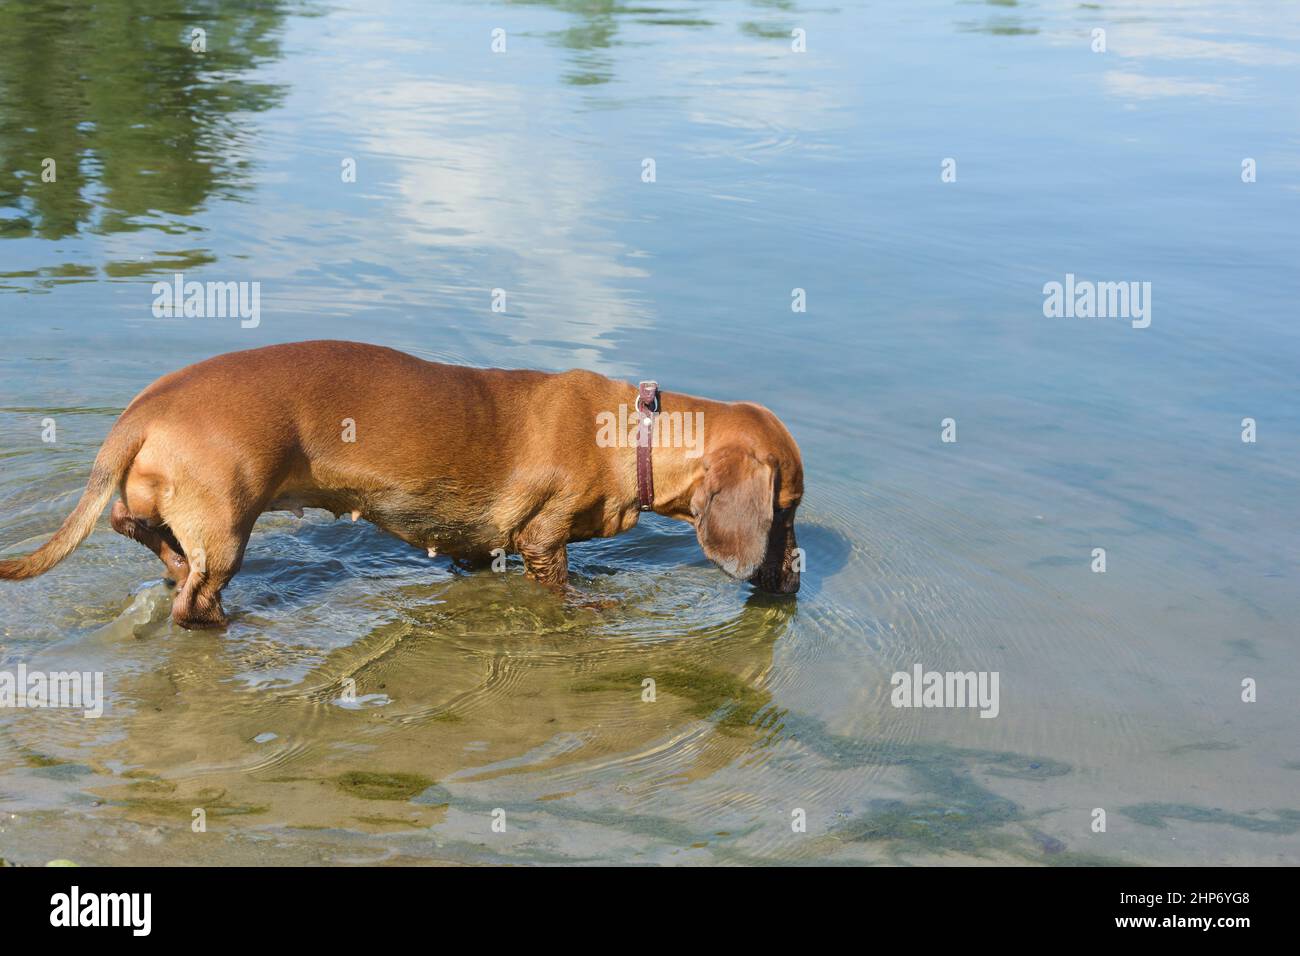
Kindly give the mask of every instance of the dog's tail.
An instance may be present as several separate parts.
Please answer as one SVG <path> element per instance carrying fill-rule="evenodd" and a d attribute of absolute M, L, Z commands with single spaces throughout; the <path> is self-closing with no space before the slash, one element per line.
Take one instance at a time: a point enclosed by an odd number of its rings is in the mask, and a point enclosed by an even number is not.
<path fill-rule="evenodd" d="M 111 429 L 95 460 L 87 486 L 77 505 L 58 530 L 45 544 L 29 555 L 19 558 L 0 561 L 0 579 L 23 580 L 43 574 L 69 555 L 90 533 L 107 503 L 127 472 L 144 441 L 143 429 L 123 417 Z"/>

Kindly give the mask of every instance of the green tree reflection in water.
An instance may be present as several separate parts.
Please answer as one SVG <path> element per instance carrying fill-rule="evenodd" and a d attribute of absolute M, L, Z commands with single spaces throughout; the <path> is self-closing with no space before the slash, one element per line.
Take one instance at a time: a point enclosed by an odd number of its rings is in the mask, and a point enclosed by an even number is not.
<path fill-rule="evenodd" d="M 154 228 L 173 233 L 194 228 L 187 220 L 211 198 L 234 198 L 247 186 L 249 127 L 237 114 L 264 111 L 280 102 L 282 88 L 250 78 L 259 64 L 280 57 L 279 35 L 286 13 L 305 11 L 267 0 L 102 0 L 93 4 L 47 0 L 0 0 L 0 236 L 57 239 L 83 232 L 108 233 Z M 42 162 L 48 157 L 56 162 L 57 182 L 42 182 Z M 192 29 L 205 30 L 206 52 L 191 50 Z"/>
<path fill-rule="evenodd" d="M 548 34 L 549 41 L 569 51 L 570 69 L 561 79 L 567 84 L 577 86 L 594 86 L 612 82 L 615 77 L 615 50 L 624 42 L 619 38 L 620 27 L 626 22 L 644 26 L 698 30 L 705 30 L 719 26 L 718 22 L 710 18 L 708 5 L 684 7 L 639 0 L 505 0 L 506 5 L 550 7 L 573 16 L 573 25 Z M 744 21 L 738 27 L 744 36 L 788 41 L 795 21 L 788 16 L 799 10 L 793 0 L 748 0 L 762 21 Z"/>

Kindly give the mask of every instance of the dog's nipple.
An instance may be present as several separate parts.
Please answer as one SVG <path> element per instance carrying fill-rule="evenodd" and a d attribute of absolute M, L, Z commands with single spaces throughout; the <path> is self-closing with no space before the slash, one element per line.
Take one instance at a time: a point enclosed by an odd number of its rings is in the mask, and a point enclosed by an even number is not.
<path fill-rule="evenodd" d="M 354 523 L 360 518 L 361 514 L 360 510 L 353 510 L 351 513 L 351 518 Z"/>
<path fill-rule="evenodd" d="M 304 510 L 300 507 L 292 509 L 292 513 L 299 518 L 304 518 Z"/>
<path fill-rule="evenodd" d="M 432 558 L 437 556 L 437 551 L 436 547 L 430 547 L 426 550 L 428 551 L 428 556 Z"/>

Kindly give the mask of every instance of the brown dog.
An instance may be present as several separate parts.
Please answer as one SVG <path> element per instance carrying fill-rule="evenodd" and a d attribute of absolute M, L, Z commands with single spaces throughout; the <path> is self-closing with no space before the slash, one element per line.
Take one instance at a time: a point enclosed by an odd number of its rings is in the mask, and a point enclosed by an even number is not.
<path fill-rule="evenodd" d="M 178 586 L 171 616 L 181 627 L 199 628 L 225 625 L 220 593 L 239 569 L 253 524 L 263 511 L 320 508 L 365 519 L 411 544 L 477 565 L 498 549 L 522 554 L 529 576 L 549 586 L 563 586 L 567 578 L 566 543 L 617 534 L 636 525 L 639 515 L 635 440 L 601 440 L 600 425 L 636 403 L 633 387 L 584 370 L 561 373 L 466 368 L 428 362 L 384 347 L 314 340 L 217 356 L 158 379 L 131 402 L 100 447 L 84 496 L 56 534 L 31 556 L 0 562 L 0 578 L 27 579 L 49 570 L 86 538 L 115 489 L 122 493 L 112 512 L 112 527 L 158 554 Z M 664 391 L 660 421 L 678 411 L 703 427 L 694 448 L 666 447 L 662 440 L 652 449 L 654 512 L 693 524 L 705 554 L 732 576 L 771 592 L 792 593 L 799 588 L 793 521 L 804 490 L 801 457 L 789 432 L 771 412 L 753 403 L 722 403 Z"/>

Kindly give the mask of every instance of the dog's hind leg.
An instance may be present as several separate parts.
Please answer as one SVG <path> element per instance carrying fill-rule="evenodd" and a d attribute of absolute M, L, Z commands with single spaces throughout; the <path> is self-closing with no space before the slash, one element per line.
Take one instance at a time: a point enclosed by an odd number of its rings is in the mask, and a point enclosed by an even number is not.
<path fill-rule="evenodd" d="M 124 501 L 118 500 L 113 507 L 110 519 L 112 528 L 119 533 L 142 544 L 162 560 L 166 570 L 165 579 L 170 583 L 176 584 L 183 583 L 189 575 L 189 565 L 179 544 L 170 530 L 164 525 L 151 527 L 143 520 L 132 515 Z"/>
<path fill-rule="evenodd" d="M 173 601 L 172 617 L 175 623 L 187 629 L 197 629 L 223 627 L 229 622 L 221 604 L 221 593 L 240 568 L 249 534 L 231 530 L 223 533 L 208 533 L 202 540 L 204 544 L 191 547 L 188 552 L 190 559 L 190 572 Z"/>
<path fill-rule="evenodd" d="M 176 624 L 187 629 L 224 627 L 228 621 L 221 602 L 221 593 L 240 568 L 256 514 L 242 515 L 234 513 L 229 505 L 214 496 L 206 497 L 201 502 L 193 501 L 170 522 L 175 535 L 189 562 L 189 574 L 180 586 L 173 602 L 172 617 Z"/>

